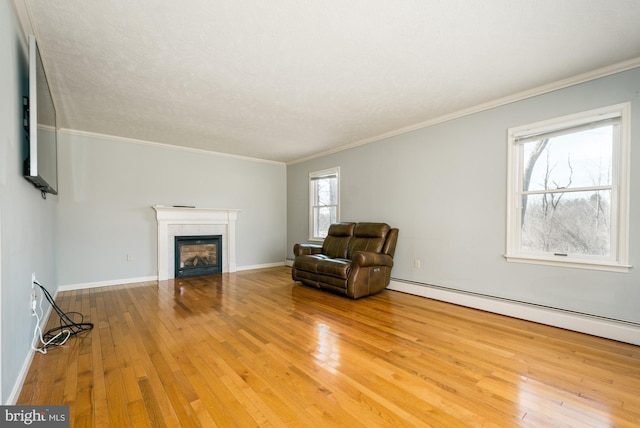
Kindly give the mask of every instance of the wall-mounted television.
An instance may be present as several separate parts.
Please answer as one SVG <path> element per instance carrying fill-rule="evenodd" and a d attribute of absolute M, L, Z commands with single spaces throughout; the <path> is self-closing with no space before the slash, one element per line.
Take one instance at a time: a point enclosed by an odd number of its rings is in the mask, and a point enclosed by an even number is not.
<path fill-rule="evenodd" d="M 24 98 L 24 126 L 26 133 L 26 157 L 24 161 L 24 177 L 42 192 L 44 198 L 47 193 L 58 194 L 57 159 L 57 134 L 56 113 L 50 89 L 35 37 L 30 34 L 29 39 L 29 96 Z"/>

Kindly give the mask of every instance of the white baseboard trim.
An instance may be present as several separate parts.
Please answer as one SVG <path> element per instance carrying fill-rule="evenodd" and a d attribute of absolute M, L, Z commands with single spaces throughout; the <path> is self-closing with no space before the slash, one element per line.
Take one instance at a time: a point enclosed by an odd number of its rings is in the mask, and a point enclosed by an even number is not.
<path fill-rule="evenodd" d="M 428 285 L 392 280 L 387 289 L 398 291 L 499 314 L 596 336 L 636 345 L 640 345 L 640 326 L 632 323 L 556 309 L 504 299 L 480 295 Z"/>
<path fill-rule="evenodd" d="M 157 281 L 158 279 L 157 275 L 145 277 L 130 278 L 111 280 L 94 282 L 88 283 L 83 283 L 64 285 L 60 285 L 58 288 L 58 292 L 69 291 L 102 287 L 135 283 L 151 281 Z"/>
<path fill-rule="evenodd" d="M 158 279 L 157 275 L 154 276 L 130 278 L 84 283 L 61 285 L 58 288 L 58 292 L 103 287 L 152 281 L 157 281 Z M 237 271 L 260 269 L 283 266 L 284 262 L 276 262 L 274 263 L 264 264 L 244 266 L 237 267 Z"/>
<path fill-rule="evenodd" d="M 274 263 L 262 264 L 256 265 L 252 265 L 237 267 L 237 271 L 244 271 L 248 270 L 261 269 L 275 267 L 283 266 L 285 264 L 282 262 L 276 262 Z"/>
<path fill-rule="evenodd" d="M 35 351 L 30 350 L 21 368 L 13 388 L 11 392 L 4 405 L 16 405 L 18 398 L 23 386 L 31 364 L 35 355 Z"/>
<path fill-rule="evenodd" d="M 16 405 L 16 403 L 25 381 L 36 351 L 30 350 L 18 374 L 16 381 L 12 390 L 4 405 Z M 51 314 L 53 307 L 49 305 L 40 321 L 40 327 L 41 329 L 45 328 Z M 36 337 L 32 337 L 32 344 L 34 347 L 38 345 L 38 341 Z M 53 297 L 54 301 L 56 300 L 58 292 L 56 292 Z M 46 298 L 42 303 L 47 302 Z"/>

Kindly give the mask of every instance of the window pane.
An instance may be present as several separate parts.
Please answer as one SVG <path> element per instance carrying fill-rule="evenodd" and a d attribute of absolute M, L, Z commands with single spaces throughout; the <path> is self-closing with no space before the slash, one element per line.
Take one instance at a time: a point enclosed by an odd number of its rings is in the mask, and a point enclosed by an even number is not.
<path fill-rule="evenodd" d="M 326 237 L 330 225 L 339 221 L 339 178 L 340 172 L 339 167 L 313 172 L 309 174 L 310 194 L 310 238 L 314 240 L 322 239 Z"/>
<path fill-rule="evenodd" d="M 337 222 L 337 206 L 331 206 L 327 207 L 314 207 L 314 237 L 318 237 L 323 238 L 327 236 L 328 230 L 330 225 Z"/>
<path fill-rule="evenodd" d="M 554 193 L 523 196 L 521 240 L 521 249 L 525 251 L 559 253 L 583 255 L 610 256 L 610 210 L 611 190 L 601 191 Z"/>
<path fill-rule="evenodd" d="M 614 131 L 618 125 L 608 125 L 597 128 L 589 129 L 545 139 L 523 143 L 524 160 L 523 185 L 522 190 L 528 191 L 610 185 L 612 172 L 612 144 Z"/>
<path fill-rule="evenodd" d="M 333 177 L 331 178 L 323 178 L 315 180 L 316 192 L 316 201 L 315 205 L 333 205 L 337 204 L 337 178 Z"/>

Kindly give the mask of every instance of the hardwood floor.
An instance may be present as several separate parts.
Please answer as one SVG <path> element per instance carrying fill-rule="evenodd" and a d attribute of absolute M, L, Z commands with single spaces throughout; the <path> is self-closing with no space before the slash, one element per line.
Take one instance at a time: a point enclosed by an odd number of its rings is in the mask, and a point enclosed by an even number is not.
<path fill-rule="evenodd" d="M 96 327 L 84 336 L 72 337 L 66 345 L 35 356 L 19 398 L 19 405 L 70 405 L 71 427 L 312 426 L 332 427 L 419 426 L 640 427 L 640 347 L 558 329 L 392 291 L 354 301 L 292 283 L 289 268 L 281 267 L 181 280 L 142 283 L 59 293 L 58 303 L 64 311 L 81 311 Z"/>

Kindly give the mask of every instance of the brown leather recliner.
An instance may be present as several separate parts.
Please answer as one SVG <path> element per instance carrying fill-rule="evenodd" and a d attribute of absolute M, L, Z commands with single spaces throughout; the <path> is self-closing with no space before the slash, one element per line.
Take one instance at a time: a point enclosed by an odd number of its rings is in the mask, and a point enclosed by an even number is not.
<path fill-rule="evenodd" d="M 328 234 L 322 245 L 312 244 L 295 244 L 294 249 L 295 258 L 292 270 L 293 281 L 298 281 L 305 285 L 330 291 L 345 295 L 354 299 L 376 293 L 387 287 L 389 283 L 398 234 L 398 229 L 383 223 L 336 223 L 329 227 Z"/>

